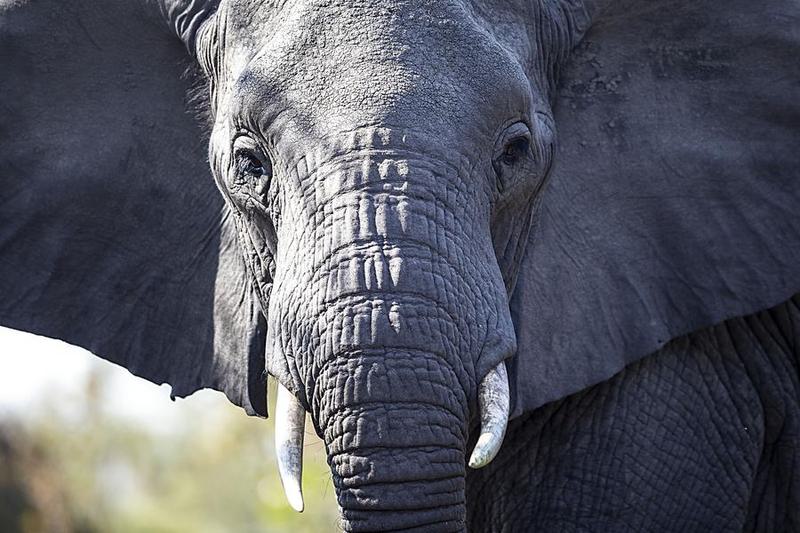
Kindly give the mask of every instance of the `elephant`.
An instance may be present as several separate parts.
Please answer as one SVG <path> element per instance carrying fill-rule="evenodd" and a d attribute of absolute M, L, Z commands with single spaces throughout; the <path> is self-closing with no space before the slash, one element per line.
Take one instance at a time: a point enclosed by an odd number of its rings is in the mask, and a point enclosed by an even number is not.
<path fill-rule="evenodd" d="M 290 506 L 302 511 L 302 438 L 307 415 L 325 446 L 344 531 L 800 531 L 800 175 L 800 11 L 795 1 L 627 0 L 36 0 L 0 0 L 0 325 L 72 342 L 184 397 L 204 387 L 219 390 L 248 414 L 267 417 L 267 376 L 279 384 L 275 413 L 279 467 Z"/>

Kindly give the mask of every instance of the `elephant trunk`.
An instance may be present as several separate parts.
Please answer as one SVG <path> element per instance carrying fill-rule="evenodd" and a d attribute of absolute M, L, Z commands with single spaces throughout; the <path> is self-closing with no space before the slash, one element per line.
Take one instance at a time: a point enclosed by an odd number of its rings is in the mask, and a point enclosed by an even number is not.
<path fill-rule="evenodd" d="M 295 510 L 302 512 L 304 507 L 301 487 L 303 446 L 305 425 L 305 410 L 292 393 L 279 384 L 278 398 L 276 409 L 276 447 L 280 475 L 289 502 Z M 479 468 L 489 463 L 499 450 L 505 431 L 508 416 L 509 400 L 508 382 L 504 363 L 500 363 L 482 381 L 479 387 L 479 402 L 481 414 L 481 434 L 470 458 L 469 467 Z M 434 458 L 437 468 L 429 470 L 414 478 L 414 482 L 432 481 L 436 490 L 440 488 L 440 481 L 447 482 L 440 489 L 454 494 L 461 490 L 461 484 L 452 485 L 451 480 L 461 473 L 441 475 L 439 467 L 449 461 L 452 466 L 461 457 L 456 449 L 438 448 L 434 445 L 424 444 L 417 446 L 417 452 L 424 455 L 413 462 L 420 465 L 427 459 Z M 354 454 L 345 449 L 336 458 L 348 457 L 345 461 L 331 462 L 335 474 L 342 480 L 355 477 L 352 468 Z M 358 484 L 342 483 L 337 485 L 338 493 L 351 495 L 346 501 L 357 502 L 362 493 L 352 493 L 360 488 Z M 457 526 L 461 523 L 458 518 L 460 511 L 459 504 L 452 504 L 456 517 L 439 518 L 437 523 L 443 527 Z M 435 514 L 425 508 L 419 519 L 428 519 Z M 391 412 L 398 406 L 388 405 L 383 407 Z M 347 416 L 354 416 L 353 409 L 347 409 Z M 407 407 L 408 402 L 399 404 L 400 409 Z M 419 402 L 422 407 L 430 406 L 425 402 Z M 399 447 L 405 454 L 409 448 Z M 387 455 L 382 448 L 378 455 Z M 433 405 L 434 409 L 444 409 L 440 406 Z M 402 484 L 405 490 L 409 488 L 407 484 Z M 368 454 L 367 461 L 375 454 Z M 342 449 L 340 439 L 337 448 Z M 367 499 L 374 504 L 375 498 Z M 398 482 L 393 477 L 391 483 Z M 454 417 L 445 415 L 445 419 Z M 374 486 L 374 480 L 369 483 Z"/>
<path fill-rule="evenodd" d="M 478 407 L 483 431 L 469 465 L 477 468 L 491 460 L 501 443 L 508 412 L 508 391 L 503 362 L 516 348 L 503 283 L 490 241 L 468 223 L 468 204 L 462 201 L 461 182 L 447 165 L 386 158 L 382 153 L 359 163 L 333 161 L 317 170 L 317 179 L 325 182 L 325 189 L 314 189 L 313 224 L 282 238 L 293 246 L 278 246 L 278 263 L 270 305 L 268 335 L 271 372 L 285 384 L 295 383 L 298 400 L 287 402 L 295 407 L 284 418 L 290 434 L 298 435 L 299 403 L 309 408 L 317 431 L 325 440 L 345 531 L 463 531 L 465 527 L 465 481 L 469 424 Z M 297 477 L 302 446 L 297 437 L 281 439 L 287 446 L 278 445 L 279 454 L 287 459 L 282 473 L 292 506 L 302 508 Z M 283 213 L 285 217 L 299 219 L 304 213 Z"/>
<path fill-rule="evenodd" d="M 465 479 L 466 405 L 453 371 L 433 353 L 395 351 L 389 354 L 359 354 L 331 366 L 325 373 L 323 386 L 331 395 L 331 400 L 322 407 L 320 419 L 342 516 L 342 526 L 345 531 L 388 531 L 417 529 L 421 531 L 463 531 L 465 515 Z"/>

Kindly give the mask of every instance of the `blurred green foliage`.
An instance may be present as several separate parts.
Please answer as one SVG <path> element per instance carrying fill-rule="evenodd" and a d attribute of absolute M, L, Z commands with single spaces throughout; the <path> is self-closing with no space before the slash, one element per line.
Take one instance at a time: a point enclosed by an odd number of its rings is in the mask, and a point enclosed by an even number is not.
<path fill-rule="evenodd" d="M 102 372 L 95 373 L 77 398 L 50 397 L 23 419 L 0 421 L 0 532 L 150 533 L 319 532 L 338 531 L 335 497 L 323 446 L 311 429 L 307 429 L 304 473 L 305 513 L 297 514 L 286 505 L 275 463 L 272 436 L 272 422 L 249 417 L 220 396 L 202 402 L 180 401 L 180 421 L 167 429 L 156 430 L 138 420 L 121 418 L 105 408 L 104 398 L 115 393 L 104 384 Z M 64 411 L 61 401 L 79 408 Z"/>

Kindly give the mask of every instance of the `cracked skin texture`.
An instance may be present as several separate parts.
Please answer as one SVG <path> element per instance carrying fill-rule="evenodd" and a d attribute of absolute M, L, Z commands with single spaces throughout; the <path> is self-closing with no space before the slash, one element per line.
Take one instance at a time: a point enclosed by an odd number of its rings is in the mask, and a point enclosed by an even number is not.
<path fill-rule="evenodd" d="M 466 476 L 470 531 L 503 532 L 532 531 L 646 531 L 650 532 L 765 531 L 797 531 L 800 526 L 800 472 L 796 461 L 800 424 L 800 295 L 781 305 L 674 340 L 656 354 L 630 366 L 610 380 L 511 421 L 502 451 L 491 465 Z"/>
<path fill-rule="evenodd" d="M 325 440 L 346 531 L 570 530 L 795 529 L 794 420 L 796 414 L 795 301 L 766 312 L 799 291 L 800 242 L 796 93 L 800 44 L 794 2 L 700 1 L 357 0 L 136 2 L 123 0 L 61 2 L 0 0 L 0 120 L 0 323 L 77 343 L 183 395 L 205 386 L 221 390 L 250 413 L 264 415 L 264 368 L 298 396 Z M 503 359 L 508 364 L 513 410 L 506 445 L 487 471 L 467 472 L 464 462 L 476 430 L 476 383 Z M 184 63 L 197 61 L 212 122 L 209 152 L 203 129 L 186 113 Z M 513 126 L 524 122 L 530 138 L 521 165 L 497 167 Z M 270 172 L 244 174 L 256 147 Z"/>

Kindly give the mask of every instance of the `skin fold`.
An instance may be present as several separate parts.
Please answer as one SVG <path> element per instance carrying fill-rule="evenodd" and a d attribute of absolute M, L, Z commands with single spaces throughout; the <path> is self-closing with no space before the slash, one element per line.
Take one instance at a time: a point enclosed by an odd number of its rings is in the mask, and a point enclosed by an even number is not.
<path fill-rule="evenodd" d="M 221 190 L 230 202 L 267 317 L 267 369 L 309 409 L 316 429 L 326 442 L 345 529 L 355 531 L 418 528 L 434 531 L 456 531 L 465 528 L 464 488 L 466 441 L 480 378 L 516 351 L 503 274 L 495 252 L 515 243 L 492 241 L 491 223 L 506 209 L 525 219 L 546 171 L 551 153 L 546 100 L 521 69 L 518 60 L 487 36 L 461 3 L 372 3 L 332 6 L 313 2 L 271 7 L 248 17 L 249 3 L 225 3 L 202 29 L 196 45 L 214 95 L 210 159 Z M 440 25 L 435 34 L 421 30 L 437 19 Z M 313 54 L 324 43 L 334 51 L 328 55 Z M 242 165 L 257 166 L 257 172 L 241 172 Z M 353 19 L 370 21 L 363 25 L 347 25 Z M 446 69 L 455 74 L 444 82 L 442 74 Z"/>
<path fill-rule="evenodd" d="M 796 7 L 784 0 L 761 5 L 735 0 L 722 11 L 711 1 L 296 0 L 118 0 L 62 2 L 0 2 L 0 110 L 0 324 L 78 343 L 183 397 L 205 386 L 220 390 L 250 414 L 266 416 L 266 374 L 279 381 L 286 463 L 298 471 L 304 413 L 325 443 L 344 531 L 767 531 L 800 529 L 797 457 L 800 248 L 796 86 L 800 48 Z M 502 411 L 506 438 L 495 460 L 480 470 L 467 467 L 489 404 Z M 500 382 L 502 401 L 484 393 L 487 375 Z"/>

